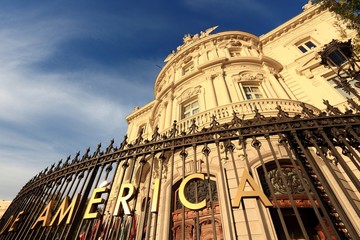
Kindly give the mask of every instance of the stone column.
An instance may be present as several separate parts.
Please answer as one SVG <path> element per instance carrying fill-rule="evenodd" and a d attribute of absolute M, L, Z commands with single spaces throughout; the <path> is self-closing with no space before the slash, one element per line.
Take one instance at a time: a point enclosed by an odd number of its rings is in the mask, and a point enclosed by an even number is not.
<path fill-rule="evenodd" d="M 213 80 L 214 82 L 215 89 L 217 98 L 217 101 L 219 105 L 223 105 L 230 104 L 231 102 L 230 95 L 227 86 L 224 76 L 223 70 L 221 68 L 219 73 L 212 75 L 215 76 Z"/>
<path fill-rule="evenodd" d="M 166 111 L 168 103 L 169 102 L 163 102 L 161 107 L 160 114 L 160 121 L 159 126 L 160 124 L 160 129 L 164 130 L 166 127 Z"/>
<path fill-rule="evenodd" d="M 207 109 L 213 108 L 218 106 L 217 97 L 214 85 L 214 81 L 211 75 L 207 75 L 209 76 L 206 76 L 206 81 L 209 87 L 209 91 L 211 95 L 211 97 L 208 97 L 206 98 L 208 102 L 207 103 Z"/>
<path fill-rule="evenodd" d="M 172 124 L 173 120 L 172 118 L 173 114 L 172 115 L 173 107 L 173 103 L 174 97 L 171 93 L 168 97 L 167 105 L 166 109 L 166 113 L 164 117 L 165 117 L 166 121 L 165 128 L 169 128 Z"/>

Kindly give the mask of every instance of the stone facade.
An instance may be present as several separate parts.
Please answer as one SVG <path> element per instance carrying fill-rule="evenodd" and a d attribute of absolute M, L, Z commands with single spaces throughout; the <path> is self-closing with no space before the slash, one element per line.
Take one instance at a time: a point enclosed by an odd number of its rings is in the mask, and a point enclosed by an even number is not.
<path fill-rule="evenodd" d="M 354 32 L 348 32 L 333 14 L 309 3 L 302 13 L 268 33 L 259 37 L 246 32 L 236 31 L 215 32 L 216 26 L 194 35 L 186 34 L 182 43 L 165 58 L 165 64 L 155 81 L 154 100 L 142 107 L 135 107 L 134 112 L 127 116 L 128 130 L 124 140 L 118 145 L 112 140 L 103 150 L 100 143 L 92 154 L 89 148 L 82 157 L 78 154 L 71 160 L 70 155 L 64 162 L 60 161 L 36 175 L 23 187 L 0 221 L 0 239 L 174 239 L 198 240 L 267 239 L 360 239 L 360 166 L 359 161 L 360 109 L 357 96 L 348 95 L 334 86 L 334 73 L 320 64 L 319 51 L 333 39 L 346 40 L 354 36 Z M 9 204 L 3 201 L 0 205 L 0 211 Z"/>
<path fill-rule="evenodd" d="M 354 32 L 348 32 L 336 19 L 333 14 L 309 3 L 302 13 L 268 33 L 259 37 L 240 31 L 213 32 L 217 27 L 210 28 L 199 34 L 184 36 L 183 44 L 166 57 L 165 64 L 155 81 L 154 100 L 142 108 L 137 108 L 127 117 L 128 127 L 128 142 L 135 141 L 141 133 L 143 139 L 149 139 L 155 131 L 165 133 L 170 131 L 175 120 L 180 131 L 187 131 L 195 121 L 199 128 L 209 127 L 214 115 L 219 123 L 231 121 L 234 110 L 243 119 L 252 118 L 255 112 L 263 117 L 277 116 L 282 108 L 288 116 L 302 115 L 301 104 L 304 104 L 315 113 L 325 110 L 324 98 L 341 109 L 346 109 L 346 96 L 333 86 L 330 80 L 334 73 L 321 66 L 318 54 L 322 47 L 333 39 L 345 40 L 354 36 Z M 220 159 L 214 154 L 210 154 L 210 174 L 217 184 L 217 199 L 216 211 L 217 233 L 221 232 L 219 239 L 230 239 L 236 235 L 238 239 L 258 239 L 277 239 L 276 232 L 269 212 L 259 205 L 256 199 L 244 199 L 246 211 L 240 208 L 234 211 L 235 229 L 231 228 L 228 206 L 224 203 L 226 198 L 223 186 L 228 185 L 231 196 L 235 196 L 238 184 L 238 176 L 247 169 L 244 158 L 248 158 L 252 172 L 257 173 L 261 164 L 255 151 L 243 153 L 239 145 L 235 155 L 238 162 L 235 174 L 234 170 L 228 171 L 225 178 L 219 171 L 220 164 L 226 169 L 230 162 Z M 166 191 L 160 202 L 160 208 L 165 210 L 159 213 L 159 220 L 162 224 L 157 231 L 158 239 L 166 239 L 170 234 L 175 239 L 179 239 L 177 223 L 181 214 L 170 209 L 173 187 L 182 177 L 200 171 L 206 167 L 204 163 L 193 163 L 194 156 L 188 156 L 185 163 L 177 156 L 172 164 L 169 160 L 163 171 L 162 185 Z M 267 147 L 262 149 L 262 154 L 270 157 L 263 159 L 264 164 L 270 163 L 275 154 L 279 159 L 290 158 L 285 150 L 277 143 L 279 139 L 273 138 L 269 140 L 277 146 L 275 150 Z M 114 205 L 119 187 L 115 187 L 109 198 L 110 210 Z M 186 239 L 196 239 L 190 223 L 186 228 Z M 353 210 L 348 209 L 349 216 L 354 221 L 360 222 Z M 169 182 L 168 170 L 174 167 L 173 182 Z M 202 212 L 200 218 L 205 223 L 210 217 Z M 349 191 L 359 200 L 359 193 L 350 187 Z M 142 189 L 146 189 L 149 179 L 143 178 Z M 254 178 L 259 184 L 261 175 L 255 174 Z M 206 239 L 206 229 L 201 234 L 201 239 Z M 168 218 L 172 214 L 173 224 Z M 147 164 L 147 172 L 152 167 Z M 341 192 L 334 182 L 334 187 Z M 266 140 L 261 144 L 266 145 Z"/>
<path fill-rule="evenodd" d="M 11 201 L 1 200 L 0 201 L 0 220 L 1 218 L 11 203 Z"/>
<path fill-rule="evenodd" d="M 278 115 L 281 108 L 289 116 L 302 115 L 301 104 L 304 104 L 315 113 L 325 110 L 324 98 L 341 109 L 346 109 L 346 96 L 333 86 L 330 80 L 334 73 L 321 66 L 318 54 L 322 47 L 333 39 L 345 40 L 354 36 L 354 32 L 349 32 L 338 22 L 333 14 L 310 4 L 305 7 L 302 13 L 268 33 L 259 37 L 240 31 L 230 31 L 214 33 L 216 26 L 193 36 L 185 35 L 182 44 L 165 59 L 166 63 L 155 80 L 154 100 L 145 106 L 134 110 L 127 118 L 128 126 L 128 142 L 135 141 L 140 133 L 144 139 L 149 139 L 157 129 L 161 133 L 169 132 L 175 120 L 180 131 L 188 131 L 194 120 L 199 128 L 209 127 L 214 115 L 219 123 L 231 121 L 234 110 L 243 119 L 252 118 L 255 113 L 265 117 Z M 225 203 L 227 197 L 223 188 L 227 185 L 231 196 L 235 196 L 238 185 L 238 175 L 247 169 L 244 159 L 248 159 L 250 163 L 250 171 L 254 173 L 254 179 L 259 183 L 261 177 L 258 170 L 261 164 L 255 150 L 245 153 L 239 145 L 235 151 L 238 164 L 236 170 L 229 170 L 224 177 L 219 169 L 220 164 L 226 169 L 231 163 L 217 157 L 216 149 L 212 149 L 209 159 L 209 171 L 217 186 L 216 217 L 218 239 L 232 239 L 235 235 L 239 239 L 278 239 L 271 214 L 254 199 L 244 199 L 245 210 L 240 208 L 234 211 L 235 230 L 231 226 L 228 207 Z M 178 222 L 182 215 L 176 210 L 171 210 L 172 189 L 182 177 L 206 168 L 204 161 L 199 163 L 194 160 L 196 156 L 188 156 L 186 162 L 176 156 L 172 164 L 167 155 L 167 164 L 163 170 L 162 185 L 165 191 L 160 202 L 159 220 L 162 224 L 157 231 L 157 239 L 166 239 L 170 234 L 175 239 L 180 239 Z M 289 159 L 288 153 L 279 145 L 277 137 L 269 140 L 277 149 L 263 148 L 262 155 L 267 156 L 261 161 L 269 165 L 275 156 L 280 159 Z M 212 231 L 207 230 L 206 223 L 210 218 L 205 209 L 199 214 L 203 225 L 201 239 L 212 239 Z M 191 223 L 186 220 L 185 239 L 195 239 L 196 234 Z M 109 198 L 109 209 L 113 208 L 119 187 L 115 187 Z M 360 222 L 359 218 L 350 207 L 348 208 L 349 217 L 355 222 Z M 356 200 L 360 198 L 359 192 L 350 187 L 349 190 Z M 174 167 L 173 182 L 169 182 L 168 170 Z M 149 179 L 141 179 L 141 189 L 146 189 Z M 192 219 L 193 212 L 188 211 L 185 219 Z M 297 203 L 306 205 L 310 203 L 299 199 Z M 341 191 L 334 182 L 334 186 L 340 197 Z M 267 140 L 263 139 L 262 145 L 267 146 Z M 146 171 L 150 171 L 151 166 L 147 165 Z M 346 198 L 342 201 L 346 205 Z M 167 217 L 172 216 L 172 221 Z M 159 166 L 153 166 L 158 170 Z M 283 204 L 287 204 L 284 199 Z"/>

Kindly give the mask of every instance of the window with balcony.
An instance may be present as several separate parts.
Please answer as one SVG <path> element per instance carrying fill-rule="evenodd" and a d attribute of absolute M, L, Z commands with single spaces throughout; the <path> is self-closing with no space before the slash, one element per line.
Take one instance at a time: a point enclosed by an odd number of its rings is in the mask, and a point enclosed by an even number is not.
<path fill-rule="evenodd" d="M 182 119 L 189 117 L 198 113 L 199 111 L 199 103 L 197 99 L 196 100 L 189 102 L 184 103 L 182 106 Z"/>
<path fill-rule="evenodd" d="M 242 88 L 244 92 L 245 96 L 245 98 L 249 100 L 254 99 L 259 99 L 263 98 L 263 95 L 261 91 L 259 86 L 253 85 L 242 85 Z"/>

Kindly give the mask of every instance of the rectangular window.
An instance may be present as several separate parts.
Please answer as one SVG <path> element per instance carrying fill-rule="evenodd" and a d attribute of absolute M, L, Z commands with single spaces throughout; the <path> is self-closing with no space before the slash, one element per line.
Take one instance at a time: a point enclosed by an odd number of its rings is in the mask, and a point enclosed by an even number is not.
<path fill-rule="evenodd" d="M 193 101 L 189 103 L 184 104 L 182 108 L 182 118 L 186 118 L 196 114 L 199 112 L 199 104 L 197 100 L 195 101 Z"/>
<path fill-rule="evenodd" d="M 345 56 L 338 50 L 335 50 L 329 54 L 329 58 L 331 63 L 336 66 L 340 66 L 346 62 L 347 60 Z"/>
<path fill-rule="evenodd" d="M 302 52 L 305 53 L 316 47 L 316 46 L 313 42 L 309 40 L 310 41 L 307 41 L 297 45 L 298 49 Z"/>
<path fill-rule="evenodd" d="M 263 96 L 261 92 L 259 87 L 257 86 L 243 86 L 243 88 L 245 95 L 246 99 L 258 99 L 263 98 Z"/>
<path fill-rule="evenodd" d="M 354 94 L 350 92 L 350 93 L 344 90 L 339 83 L 340 83 L 340 80 L 335 77 L 328 80 L 328 81 L 338 92 L 339 93 L 345 98 L 350 98 L 354 97 Z M 349 82 L 350 87 L 356 89 L 355 85 L 355 81 L 351 81 L 353 82 Z"/>

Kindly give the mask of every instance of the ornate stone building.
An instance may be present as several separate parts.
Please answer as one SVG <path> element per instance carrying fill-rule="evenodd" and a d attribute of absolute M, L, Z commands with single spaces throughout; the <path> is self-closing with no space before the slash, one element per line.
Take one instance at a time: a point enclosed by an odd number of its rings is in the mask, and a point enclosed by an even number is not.
<path fill-rule="evenodd" d="M 48 200 L 38 207 L 36 213 L 27 215 L 27 230 L 9 231 L 11 223 L 1 222 L 3 229 L 0 239 L 20 239 L 25 236 L 70 239 L 179 239 L 354 239 L 360 238 L 359 147 L 360 125 L 358 99 L 335 87 L 334 73 L 320 64 L 319 52 L 333 39 L 346 40 L 355 36 L 353 32 L 348 32 L 332 13 L 307 3 L 302 13 L 268 33 L 259 37 L 246 32 L 234 31 L 217 32 L 217 27 L 210 28 L 198 34 L 184 36 L 182 45 L 165 58 L 165 64 L 155 81 L 154 100 L 127 116 L 128 130 L 124 141 L 116 148 L 112 141 L 105 151 L 99 148 L 92 154 L 86 153 L 82 158 L 78 156 L 41 173 L 29 182 L 19 194 L 7 214 L 6 220 L 22 211 L 29 211 L 28 203 L 36 199 L 30 192 L 44 193 Z M 40 228 L 50 224 L 44 221 L 51 206 L 48 201 L 57 197 L 57 208 L 62 207 L 61 200 L 67 196 L 74 202 L 74 213 L 65 225 L 60 219 L 57 228 Z M 46 182 L 55 185 L 45 189 L 38 189 L 37 184 Z M 54 206 L 52 224 L 58 215 Z"/>
<path fill-rule="evenodd" d="M 0 218 L 1 218 L 8 207 L 10 205 L 11 201 L 1 200 L 0 201 Z"/>

